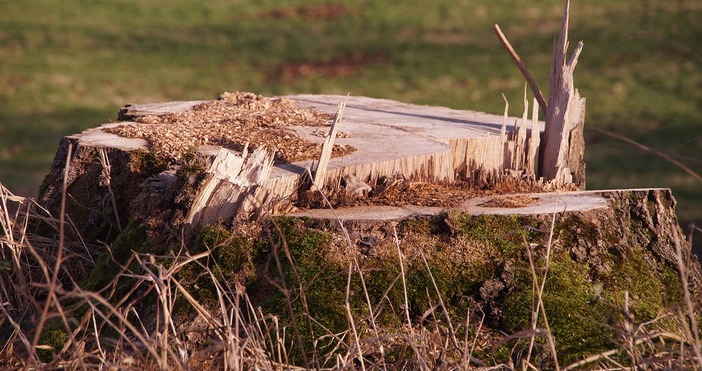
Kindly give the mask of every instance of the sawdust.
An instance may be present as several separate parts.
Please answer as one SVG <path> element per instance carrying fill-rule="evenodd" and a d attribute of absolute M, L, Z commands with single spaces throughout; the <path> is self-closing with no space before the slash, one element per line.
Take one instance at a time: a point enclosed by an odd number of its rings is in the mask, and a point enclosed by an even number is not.
<path fill-rule="evenodd" d="M 524 207 L 537 202 L 539 200 L 525 195 L 514 195 L 516 196 L 497 197 L 489 200 L 477 206 L 485 207 L 496 208 L 517 208 Z"/>
<path fill-rule="evenodd" d="M 147 140 L 153 153 L 177 160 L 186 152 L 194 150 L 203 145 L 215 145 L 241 151 L 247 142 L 252 149 L 263 146 L 276 149 L 276 162 L 295 162 L 318 158 L 321 152 L 321 144 L 314 143 L 302 138 L 293 130 L 292 126 L 331 126 L 332 115 L 300 107 L 294 102 L 285 98 L 267 98 L 248 92 L 224 93 L 216 100 L 204 103 L 186 111 L 155 116 L 141 116 L 136 119 L 137 124 L 126 124 L 104 130 L 128 138 L 139 138 Z M 342 156 L 352 152 L 356 149 L 349 146 L 335 145 L 332 156 Z"/>
<path fill-rule="evenodd" d="M 391 179 L 385 178 L 379 180 L 378 184 L 370 185 L 371 191 L 360 195 L 348 192 L 343 188 L 331 190 L 323 197 L 316 191 L 302 192 L 294 206 L 299 209 L 327 208 L 329 204 L 334 207 L 368 206 L 372 205 L 391 206 L 400 206 L 409 205 L 433 207 L 453 208 L 458 206 L 467 200 L 478 197 L 486 197 L 502 195 L 513 193 L 539 193 L 544 191 L 538 183 L 531 181 L 507 180 L 491 188 L 482 189 L 469 182 L 459 181 L 450 184 L 421 182 L 414 182 L 403 179 Z M 493 199 L 480 206 L 489 207 L 519 207 L 527 205 L 537 201 L 527 196 L 508 196 L 506 201 L 500 201 L 503 197 Z"/>
<path fill-rule="evenodd" d="M 463 185 L 459 184 L 449 184 L 449 185 L 420 182 L 402 182 L 395 185 L 391 185 L 381 193 L 372 195 L 369 199 L 371 204 L 380 205 L 402 206 L 408 204 L 420 206 L 437 207 L 456 207 L 464 201 L 477 196 L 478 192 Z"/>

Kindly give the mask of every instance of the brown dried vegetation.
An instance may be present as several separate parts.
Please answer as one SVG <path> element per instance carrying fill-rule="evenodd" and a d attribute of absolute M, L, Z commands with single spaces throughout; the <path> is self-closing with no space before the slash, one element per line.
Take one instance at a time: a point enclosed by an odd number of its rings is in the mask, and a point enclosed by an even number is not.
<path fill-rule="evenodd" d="M 352 76 L 357 74 L 362 67 L 372 65 L 380 64 L 386 60 L 386 56 L 380 53 L 370 53 L 366 54 L 358 52 L 354 52 L 328 61 L 295 63 L 283 64 L 276 68 L 268 77 L 268 82 L 276 82 L 289 83 L 299 78 L 314 76 L 336 77 L 343 76 Z"/>
<path fill-rule="evenodd" d="M 282 18 L 300 18 L 308 20 L 327 19 L 338 19 L 345 15 L 349 10 L 345 6 L 337 4 L 316 4 L 311 5 L 292 7 L 283 7 L 277 8 L 265 14 L 266 16 L 277 19 Z"/>

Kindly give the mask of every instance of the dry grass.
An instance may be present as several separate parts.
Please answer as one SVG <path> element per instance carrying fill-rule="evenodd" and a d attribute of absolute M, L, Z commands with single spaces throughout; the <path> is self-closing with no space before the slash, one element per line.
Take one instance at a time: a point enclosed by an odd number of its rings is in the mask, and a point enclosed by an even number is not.
<path fill-rule="evenodd" d="M 70 243 L 66 236 L 74 234 L 69 218 L 64 216 L 54 217 L 31 200 L 15 196 L 0 185 L 0 252 L 2 260 L 0 279 L 0 327 L 4 330 L 0 352 L 0 368 L 73 369 L 303 369 L 437 369 L 540 369 L 543 365 L 533 363 L 536 339 L 544 340 L 554 369 L 664 367 L 677 368 L 702 367 L 697 319 L 689 292 L 685 292 L 684 309 L 666 314 L 646 323 L 637 323 L 629 311 L 627 295 L 622 303 L 621 346 L 565 366 L 559 364 L 554 338 L 548 326 L 548 309 L 542 299 L 549 268 L 553 229 L 544 256 L 535 259 L 533 247 L 525 246 L 530 263 L 533 283 L 533 301 L 531 327 L 504 337 L 505 345 L 516 339 L 528 339 L 528 350 L 520 353 L 515 347 L 508 363 L 500 363 L 475 357 L 476 344 L 484 334 L 482 308 L 465 308 L 465 318 L 451 318 L 425 256 L 420 255 L 433 285 L 434 296 L 427 293 L 427 307 L 420 326 L 410 318 L 402 243 L 394 231 L 401 276 L 391 284 L 401 283 L 405 297 L 404 315 L 406 322 L 396 333 L 386 334 L 378 329 L 374 317 L 383 303 L 372 302 L 363 284 L 368 317 L 360 321 L 353 314 L 349 302 L 351 278 L 357 274 L 363 283 L 364 275 L 356 259 L 358 252 L 349 239 L 349 262 L 345 303 L 349 329 L 341 333 L 325 332 L 315 334 L 315 349 L 303 351 L 303 367 L 292 364 L 291 343 L 303 349 L 300 323 L 296 322 L 291 330 L 282 326 L 279 318 L 254 306 L 241 285 L 227 281 L 206 263 L 213 250 L 191 255 L 185 245 L 180 253 L 164 256 L 135 252 L 108 286 L 98 291 L 86 291 L 78 285 L 93 266 L 101 247 Z M 178 275 L 185 267 L 198 267 L 214 288 L 216 304 L 200 302 Z M 383 349 L 400 344 L 408 350 L 404 360 L 388 362 Z M 284 241 L 274 256 L 279 270 L 284 259 L 295 267 L 294 260 Z M 289 305 L 293 291 L 305 301 L 305 286 L 291 288 L 283 281 L 278 287 L 285 295 Z M 305 318 L 296 318 L 312 329 L 312 323 L 319 324 L 307 309 Z M 56 241 L 41 237 L 35 230 L 55 232 Z M 196 334 L 206 335 L 208 340 L 195 348 Z M 685 262 L 680 260 L 681 280 L 686 288 Z M 116 290 L 124 279 L 132 280 L 127 290 Z M 670 323 L 675 323 L 679 331 L 670 331 Z M 535 261 L 545 262 L 544 266 L 536 266 Z M 553 224 L 558 216 L 554 211 Z"/>

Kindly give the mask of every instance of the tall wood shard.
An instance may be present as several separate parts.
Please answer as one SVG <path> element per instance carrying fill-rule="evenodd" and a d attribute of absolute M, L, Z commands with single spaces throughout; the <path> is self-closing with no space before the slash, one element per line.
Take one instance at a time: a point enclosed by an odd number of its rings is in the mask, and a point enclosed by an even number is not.
<path fill-rule="evenodd" d="M 541 151 L 541 174 L 545 180 L 551 181 L 556 188 L 571 183 L 581 190 L 585 188 L 584 138 L 583 133 L 585 117 L 585 98 L 580 97 L 578 90 L 574 88 L 573 73 L 584 43 L 579 42 L 571 58 L 566 62 L 566 55 L 568 44 L 568 29 L 570 0 L 566 2 L 561 30 L 554 49 L 549 101 L 545 120 L 546 124 Z"/>
<path fill-rule="evenodd" d="M 334 117 L 333 122 L 326 139 L 322 147 L 322 151 L 318 162 L 312 172 L 314 173 L 313 184 L 320 189 L 324 187 L 325 177 L 326 170 L 332 155 L 332 151 L 339 127 L 348 99 L 348 95 L 344 100 L 339 103 L 338 109 Z"/>

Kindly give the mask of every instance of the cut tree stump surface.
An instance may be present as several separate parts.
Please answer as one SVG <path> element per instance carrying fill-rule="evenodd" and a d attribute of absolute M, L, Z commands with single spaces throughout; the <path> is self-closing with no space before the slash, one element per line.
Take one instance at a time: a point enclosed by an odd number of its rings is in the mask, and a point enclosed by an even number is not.
<path fill-rule="evenodd" d="M 479 139 L 489 135 L 499 136 L 504 119 L 502 116 L 473 111 L 457 110 L 444 107 L 413 105 L 390 100 L 364 97 L 349 97 L 344 116 L 341 123 L 340 132 L 348 133 L 347 137 L 336 138 L 338 143 L 356 147 L 357 151 L 348 155 L 331 160 L 329 168 L 339 168 L 390 161 L 415 156 L 436 154 L 451 151 L 450 140 Z M 331 95 L 296 95 L 286 97 L 298 102 L 301 106 L 332 114 L 336 111 L 338 103 L 346 97 Z M 296 127 L 297 133 L 310 141 L 322 143 L 321 139 L 314 134 L 316 127 Z M 511 117 L 507 124 L 511 128 L 518 119 Z M 284 174 L 285 167 L 281 167 L 278 174 Z"/>
<path fill-rule="evenodd" d="M 373 186 L 381 177 L 401 177 L 409 181 L 450 183 L 462 179 L 478 185 L 494 184 L 511 171 L 533 178 L 534 158 L 529 158 L 535 151 L 527 141 L 528 130 L 533 126 L 532 120 L 443 107 L 408 104 L 390 100 L 364 97 L 349 97 L 335 143 L 345 148 L 354 148 L 353 152 L 332 158 L 323 174 L 324 184 L 331 188 L 337 187 L 344 176 L 351 175 Z M 264 190 L 258 196 L 276 198 L 285 197 L 296 192 L 300 184 L 300 179 L 313 165 L 317 158 L 290 163 L 276 162 L 269 177 L 261 185 Z M 89 130 L 78 136 L 81 142 L 122 149 L 148 148 L 148 143 L 142 140 L 121 138 L 104 132 L 102 128 L 112 128 L 116 125 L 147 125 L 126 121 Z M 135 105 L 127 105 L 119 113 L 120 119 L 135 120 L 140 117 L 189 111 L 204 102 L 194 101 Z M 333 95 L 295 95 L 285 97 L 302 107 L 331 115 L 335 113 L 339 103 L 348 97 Z M 323 144 L 325 129 L 317 126 L 297 125 L 293 122 L 288 123 L 296 135 L 311 143 Z M 203 146 L 199 152 L 206 154 L 212 152 Z M 543 122 L 537 122 L 539 132 L 543 132 Z"/>
<path fill-rule="evenodd" d="M 99 147 L 114 148 L 128 151 L 148 148 L 148 143 L 146 140 L 138 138 L 127 138 L 114 134 L 102 130 L 122 125 L 124 123 L 112 123 L 110 124 L 105 124 L 96 128 L 91 128 L 84 131 L 82 133 L 69 136 L 71 138 L 78 141 L 79 146 L 80 145 Z"/>
<path fill-rule="evenodd" d="M 177 101 L 157 103 L 139 104 L 128 104 L 118 111 L 118 120 L 125 121 L 129 121 L 140 116 L 161 115 L 189 110 L 200 104 L 208 102 L 208 101 L 201 100 L 199 101 Z"/>
<path fill-rule="evenodd" d="M 503 116 L 474 111 L 449 109 L 445 107 L 414 105 L 391 100 L 362 97 L 349 97 L 346 111 L 342 120 L 341 129 L 345 137 L 336 138 L 338 142 L 361 149 L 356 153 L 332 160 L 332 166 L 339 167 L 438 152 L 448 150 L 449 140 L 456 139 L 479 138 L 487 135 L 499 135 L 504 120 Z M 118 117 L 126 122 L 103 125 L 104 128 L 132 122 L 128 121 L 140 116 L 169 114 L 188 110 L 207 101 L 179 101 L 175 102 L 140 104 L 130 104 L 120 110 Z M 293 95 L 285 97 L 297 102 L 304 108 L 312 108 L 325 113 L 334 114 L 340 101 L 347 97 L 339 95 Z M 296 132 L 311 142 L 322 143 L 324 139 L 317 134 L 319 127 L 303 126 L 295 126 Z M 84 140 L 90 140 L 89 136 L 99 135 L 101 128 L 89 130 L 83 133 Z M 510 117 L 507 124 L 511 128 L 519 118 Z M 540 131 L 543 131 L 543 122 L 540 122 Z M 109 135 L 105 138 L 119 137 Z"/>
<path fill-rule="evenodd" d="M 330 167 L 343 167 L 436 153 L 449 150 L 451 140 L 484 138 L 489 135 L 499 135 L 504 121 L 503 116 L 468 110 L 459 110 L 436 106 L 426 106 L 403 103 L 391 100 L 349 96 L 347 107 L 339 130 L 345 135 L 337 138 L 337 142 L 355 147 L 358 151 L 340 158 L 332 159 Z M 83 142 L 98 142 L 102 145 L 118 148 L 123 145 L 147 149 L 146 141 L 125 138 L 112 134 L 105 133 L 102 129 L 128 124 L 136 124 L 132 120 L 139 116 L 160 115 L 185 111 L 208 101 L 179 101 L 172 102 L 141 104 L 130 104 L 121 109 L 117 117 L 124 122 L 106 124 L 97 128 L 89 129 L 76 136 Z M 293 95 L 285 97 L 299 103 L 301 107 L 312 108 L 325 113 L 334 114 L 340 101 L 347 97 L 339 95 Z M 321 144 L 325 139 L 318 134 L 320 127 L 308 126 L 294 126 L 296 132 L 309 141 Z M 305 166 L 314 160 L 294 163 L 296 166 L 278 166 L 281 175 L 287 169 Z M 509 117 L 506 123 L 510 130 L 520 118 Z M 539 122 L 539 130 L 543 132 L 543 122 Z"/>
<path fill-rule="evenodd" d="M 605 195 L 610 191 L 577 191 L 575 192 L 516 194 L 474 198 L 465 201 L 455 208 L 447 209 L 474 215 L 490 214 L 495 215 L 540 215 L 565 212 L 587 211 L 611 207 Z M 363 220 L 401 220 L 412 216 L 431 215 L 436 215 L 447 210 L 446 208 L 409 205 L 399 206 L 375 206 L 366 206 L 344 207 L 333 210 L 329 209 L 313 209 L 294 212 L 286 215 L 294 217 L 309 217 L 317 219 Z M 643 192 L 650 190 L 630 190 Z"/>

